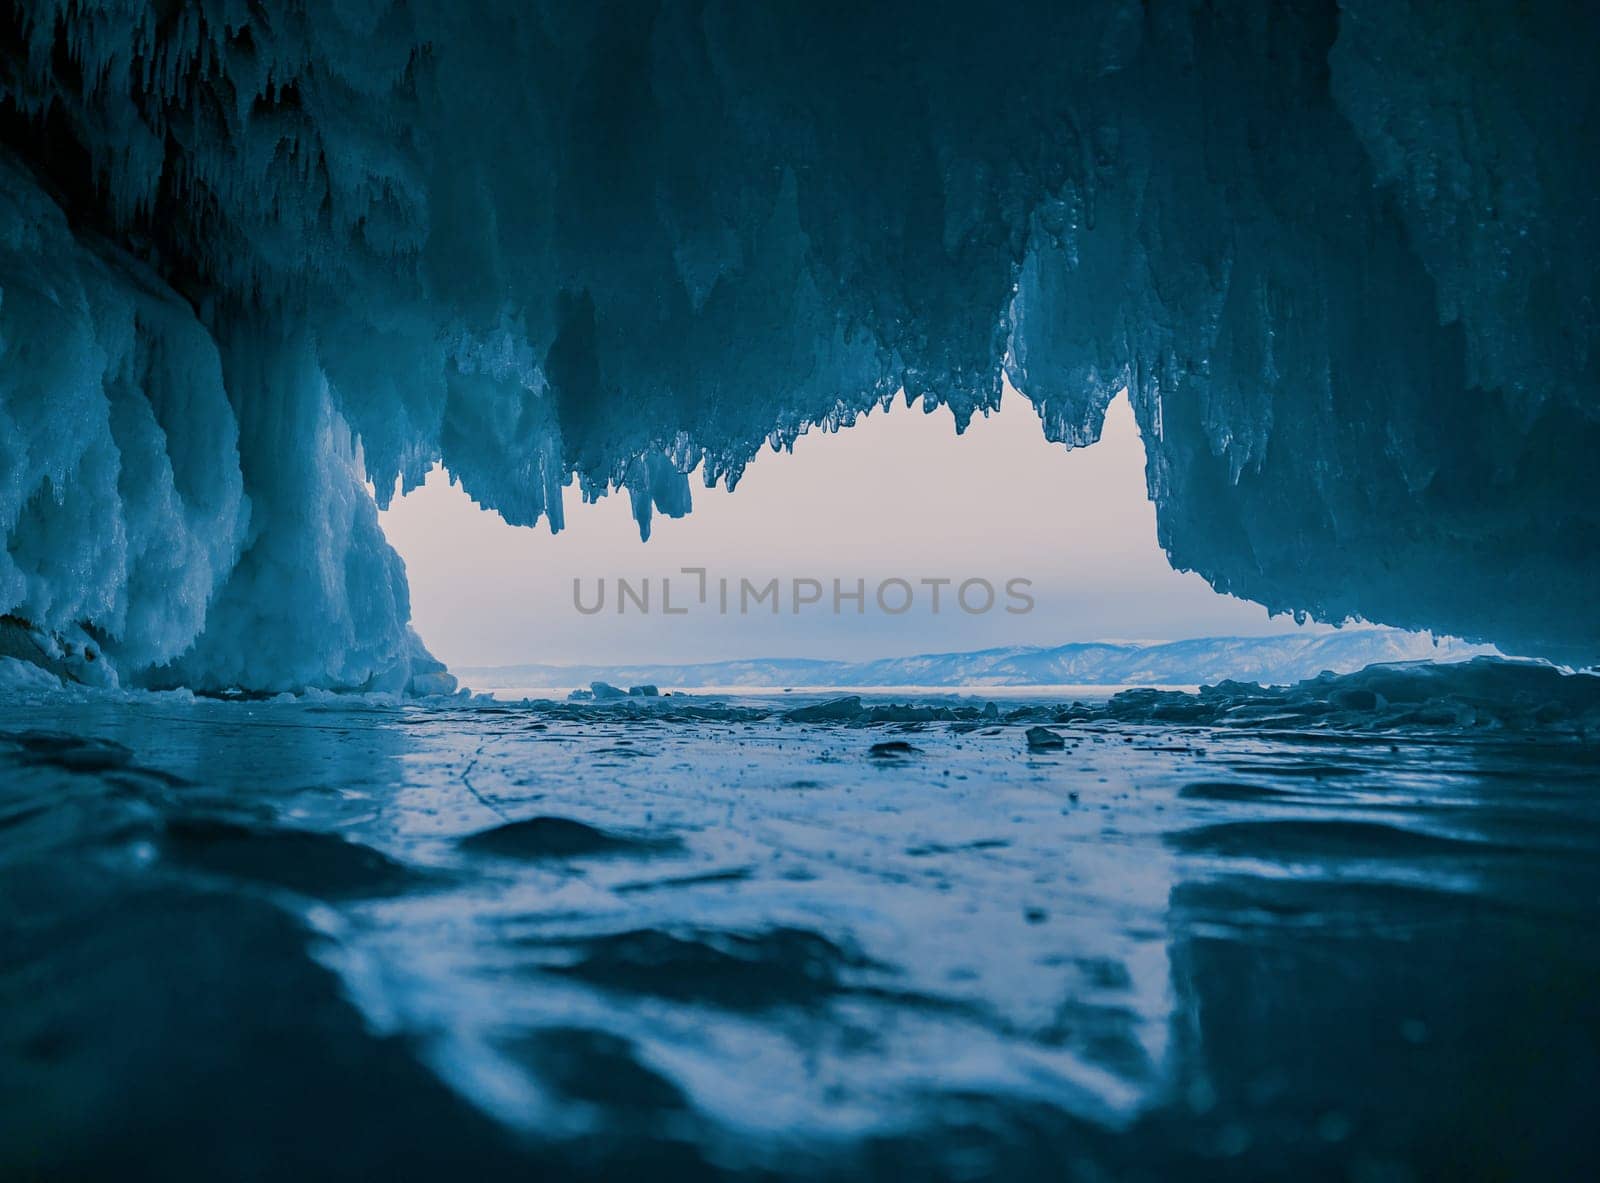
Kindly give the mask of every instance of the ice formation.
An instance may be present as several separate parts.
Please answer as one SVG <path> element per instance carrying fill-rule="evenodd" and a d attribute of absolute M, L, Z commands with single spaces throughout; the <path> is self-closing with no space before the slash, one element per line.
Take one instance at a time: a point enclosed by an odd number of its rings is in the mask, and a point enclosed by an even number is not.
<path fill-rule="evenodd" d="M 902 392 L 951 409 L 958 427 L 995 404 L 1007 372 L 1059 442 L 1092 444 L 1111 395 L 1128 386 L 1144 433 L 1162 541 L 1175 563 L 1271 608 L 1429 628 L 1586 665 L 1600 656 L 1596 498 L 1596 88 L 1591 63 L 1600 10 L 1549 0 L 1449 6 L 1393 0 L 1268 0 L 834 6 L 699 0 L 624 3 L 5 0 L 0 48 L 0 608 L 12 632 L 141 685 L 394 688 L 439 675 L 409 628 L 404 567 L 382 538 L 373 508 L 441 461 L 474 497 L 515 523 L 560 522 L 559 488 L 575 473 L 587 494 L 625 488 L 640 520 L 689 510 L 689 472 L 731 484 L 754 453 Z"/>

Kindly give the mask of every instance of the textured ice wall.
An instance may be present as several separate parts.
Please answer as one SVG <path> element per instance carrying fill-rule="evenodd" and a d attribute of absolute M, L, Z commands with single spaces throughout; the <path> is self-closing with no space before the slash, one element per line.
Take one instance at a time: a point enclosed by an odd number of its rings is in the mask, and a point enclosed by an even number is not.
<path fill-rule="evenodd" d="M 248 511 L 239 468 L 236 419 L 226 396 L 217 349 L 190 309 L 144 267 L 80 246 L 60 210 L 12 163 L 0 159 L 0 538 L 0 607 L 13 618 L 13 634 L 27 621 L 40 658 L 60 663 L 81 680 L 115 684 L 115 667 L 140 668 L 175 658 L 206 624 L 208 604 L 239 556 Z"/>
<path fill-rule="evenodd" d="M 183 594 L 76 567 L 0 582 L 0 608 L 55 632 L 87 623 L 140 679 L 254 686 L 394 684 L 411 663 L 403 572 L 377 531 L 362 475 L 386 498 L 441 460 L 473 496 L 514 522 L 559 521 L 559 486 L 575 472 L 588 493 L 626 488 L 641 522 L 689 510 L 688 470 L 732 483 L 755 451 L 815 425 L 838 426 L 898 390 L 950 408 L 959 427 L 997 400 L 1003 370 L 1039 408 L 1047 435 L 1075 446 L 1095 440 L 1110 395 L 1127 384 L 1144 430 L 1162 540 L 1175 562 L 1275 608 L 1433 628 L 1584 663 L 1600 654 L 1600 624 L 1585 608 L 1600 575 L 1600 524 L 1588 462 L 1600 442 L 1595 355 L 1595 11 L 1573 3 L 1281 3 L 751 4 L 716 0 L 559 4 L 378 0 L 296 3 L 11 0 L 0 45 L 0 131 L 72 219 L 80 254 L 143 261 L 213 360 L 186 371 L 199 386 L 220 374 L 237 428 L 249 532 L 206 525 L 208 566 L 182 558 Z M 17 429 L 25 451 L 74 420 L 67 373 L 1 359 L 5 414 L 32 382 L 48 412 Z M 5 516 L 6 557 L 14 564 L 35 550 Z M 108 512 L 129 503 L 102 480 L 81 487 Z M 117 612 L 166 619 L 158 646 Z M 31 202 L 39 190 L 13 168 L 5 188 Z M 36 315 L 8 285 L 6 314 Z"/>

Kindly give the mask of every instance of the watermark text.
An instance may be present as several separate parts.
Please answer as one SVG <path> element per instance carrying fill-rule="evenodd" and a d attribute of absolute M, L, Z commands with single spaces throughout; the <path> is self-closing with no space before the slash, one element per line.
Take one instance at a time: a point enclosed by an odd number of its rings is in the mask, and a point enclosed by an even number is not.
<path fill-rule="evenodd" d="M 1033 581 L 1025 577 L 947 576 L 824 578 L 812 576 L 757 577 L 715 574 L 705 567 L 683 567 L 673 576 L 573 578 L 572 602 L 576 612 L 589 617 L 603 614 L 683 616 L 692 613 L 747 616 L 758 615 L 845 614 L 899 616 L 919 610 L 938 615 L 949 611 L 981 616 L 995 611 L 1020 616 L 1034 611 Z"/>

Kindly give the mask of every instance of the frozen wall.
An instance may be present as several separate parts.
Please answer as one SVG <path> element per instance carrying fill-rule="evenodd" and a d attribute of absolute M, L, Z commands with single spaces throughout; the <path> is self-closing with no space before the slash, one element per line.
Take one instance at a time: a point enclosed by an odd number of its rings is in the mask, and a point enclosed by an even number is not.
<path fill-rule="evenodd" d="M 732 483 L 755 451 L 904 391 L 951 407 L 958 427 L 996 402 L 1003 370 L 1034 403 L 1052 440 L 1093 443 L 1110 395 L 1127 384 L 1148 443 L 1148 481 L 1172 561 L 1274 608 L 1432 628 L 1586 664 L 1600 655 L 1600 625 L 1585 608 L 1597 581 L 1595 281 L 1595 12 L 1574 3 L 1276 3 L 759 4 L 681 0 L 600 4 L 16 0 L 0 6 L 0 129 L 12 154 L 0 190 L 40 232 L 9 251 L 0 281 L 0 413 L 9 417 L 0 473 L 0 610 L 54 638 L 82 632 L 134 680 L 223 686 L 400 685 L 425 659 L 408 629 L 404 571 L 379 534 L 363 476 L 386 498 L 441 460 L 474 497 L 519 524 L 559 518 L 559 486 L 575 471 L 589 493 L 626 488 L 640 520 L 689 510 L 688 470 Z M 73 320 L 45 357 L 19 343 L 51 315 Z M 72 283 L 85 292 L 81 314 L 51 294 Z M 123 303 L 123 338 L 103 309 Z"/>

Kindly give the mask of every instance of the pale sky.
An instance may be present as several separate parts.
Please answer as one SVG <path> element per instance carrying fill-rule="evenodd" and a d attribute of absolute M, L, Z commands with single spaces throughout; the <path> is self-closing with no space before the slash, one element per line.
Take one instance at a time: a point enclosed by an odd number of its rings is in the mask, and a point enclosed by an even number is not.
<path fill-rule="evenodd" d="M 574 487 L 566 492 L 566 529 L 514 528 L 477 506 L 439 470 L 382 516 L 385 532 L 408 564 L 415 626 L 435 654 L 453 667 L 531 662 L 660 663 L 755 657 L 869 658 L 1014 645 L 1106 639 L 1172 639 L 1208 635 L 1253 635 L 1297 631 L 1289 618 L 1270 619 L 1261 606 L 1215 593 L 1199 576 L 1172 572 L 1156 543 L 1154 509 L 1145 496 L 1142 444 L 1125 396 L 1113 403 L 1100 444 L 1073 452 L 1045 440 L 1031 405 L 1009 390 L 999 411 L 956 437 L 950 415 L 897 405 L 835 435 L 814 431 L 798 440 L 792 454 L 765 451 L 750 465 L 736 492 L 704 489 L 694 476 L 694 512 L 680 520 L 656 517 L 650 542 L 641 544 L 624 494 L 583 505 Z M 783 581 L 781 613 L 759 606 L 737 613 L 740 578 L 759 586 L 774 576 Z M 984 578 L 998 591 L 995 609 L 970 615 L 952 602 L 955 584 Z M 895 577 L 912 584 L 912 609 L 888 616 L 872 601 L 879 583 Z M 616 578 L 652 583 L 651 614 L 616 610 Z M 1004 587 L 1008 579 L 1031 579 L 1032 612 L 1008 615 Z M 865 580 L 867 611 L 831 611 L 834 579 L 848 592 Z M 823 603 L 793 612 L 792 580 L 817 579 Z M 585 616 L 574 607 L 574 579 L 590 607 L 604 578 L 605 611 Z M 698 580 L 682 567 L 707 567 L 712 591 L 707 606 L 695 602 Z M 670 617 L 659 610 L 662 578 L 670 579 L 673 606 L 691 611 Z M 729 578 L 733 611 L 717 613 L 717 578 Z M 935 615 L 925 578 L 950 578 Z M 983 588 L 972 585 L 969 606 L 982 606 Z M 888 604 L 898 608 L 902 591 L 886 590 Z"/>

